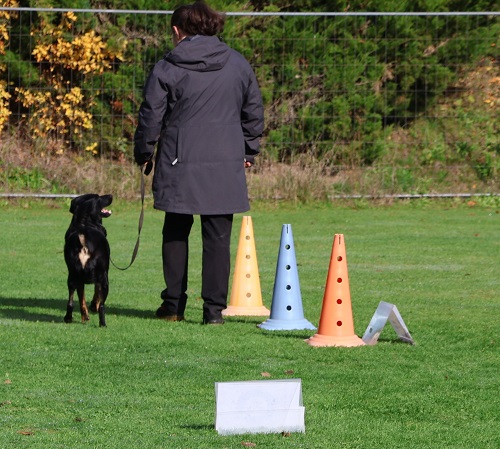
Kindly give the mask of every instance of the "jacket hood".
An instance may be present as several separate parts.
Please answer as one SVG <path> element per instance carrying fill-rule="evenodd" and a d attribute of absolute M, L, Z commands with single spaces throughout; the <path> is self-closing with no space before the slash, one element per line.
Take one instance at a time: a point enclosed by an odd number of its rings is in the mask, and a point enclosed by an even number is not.
<path fill-rule="evenodd" d="M 222 69 L 227 62 L 230 56 L 230 48 L 225 44 L 216 36 L 207 36 L 197 35 L 192 37 L 186 38 L 182 41 L 171 51 L 165 55 L 165 60 L 177 66 L 188 70 L 201 72 L 216 71 Z"/>

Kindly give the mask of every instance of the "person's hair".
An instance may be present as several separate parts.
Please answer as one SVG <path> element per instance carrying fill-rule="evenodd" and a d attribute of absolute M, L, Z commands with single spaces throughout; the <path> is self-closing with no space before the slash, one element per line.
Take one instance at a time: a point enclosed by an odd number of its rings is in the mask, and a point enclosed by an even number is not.
<path fill-rule="evenodd" d="M 190 36 L 197 35 L 197 34 L 211 36 L 219 34 L 223 31 L 225 22 L 225 15 L 217 12 L 212 9 L 202 0 L 199 0 L 190 5 L 184 5 L 177 8 L 173 13 L 171 19 L 171 27 L 176 26 L 186 34 Z"/>

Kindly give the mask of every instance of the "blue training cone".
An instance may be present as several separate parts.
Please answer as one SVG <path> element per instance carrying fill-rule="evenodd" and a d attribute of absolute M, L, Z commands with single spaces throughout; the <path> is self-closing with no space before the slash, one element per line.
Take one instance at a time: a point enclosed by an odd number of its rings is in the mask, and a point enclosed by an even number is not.
<path fill-rule="evenodd" d="M 300 287 L 297 267 L 292 232 L 292 228 L 290 224 L 285 224 L 282 228 L 280 247 L 278 258 L 271 310 L 270 318 L 257 326 L 266 330 L 292 330 L 309 329 L 314 330 L 317 328 L 304 318 Z"/>

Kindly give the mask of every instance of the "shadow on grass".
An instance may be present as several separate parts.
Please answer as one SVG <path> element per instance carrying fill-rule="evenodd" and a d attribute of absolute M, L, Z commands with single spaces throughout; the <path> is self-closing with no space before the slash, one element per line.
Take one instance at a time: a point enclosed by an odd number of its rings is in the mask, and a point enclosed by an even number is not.
<path fill-rule="evenodd" d="M 214 424 L 200 424 L 196 425 L 192 424 L 194 425 L 181 425 L 178 427 L 185 429 L 197 430 L 202 431 L 208 430 L 209 431 L 214 429 Z"/>
<path fill-rule="evenodd" d="M 280 338 L 278 339 L 286 338 L 299 339 L 306 340 L 314 335 L 315 331 L 295 330 L 289 330 L 285 331 L 281 330 L 274 330 L 270 331 L 266 331 L 262 334 L 266 337 L 271 338 Z"/>
<path fill-rule="evenodd" d="M 63 323 L 63 318 L 66 312 L 67 300 L 55 299 L 23 298 L 8 298 L 0 296 L 0 317 L 7 319 L 15 319 L 37 322 L 59 322 Z M 154 317 L 153 311 L 113 306 L 106 306 L 106 312 L 110 314 L 147 319 Z M 75 312 L 79 314 L 79 307 L 77 299 L 75 302 Z M 47 309 L 47 312 L 40 312 L 40 309 Z"/>

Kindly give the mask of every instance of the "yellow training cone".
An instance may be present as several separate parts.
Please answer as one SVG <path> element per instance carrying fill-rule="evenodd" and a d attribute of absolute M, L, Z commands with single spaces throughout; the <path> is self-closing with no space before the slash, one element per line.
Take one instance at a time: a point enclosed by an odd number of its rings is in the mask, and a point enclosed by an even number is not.
<path fill-rule="evenodd" d="M 270 316 L 270 311 L 263 305 L 258 266 L 253 231 L 252 220 L 250 216 L 244 216 L 242 222 L 237 252 L 231 293 L 228 308 L 222 311 L 222 316 Z"/>

